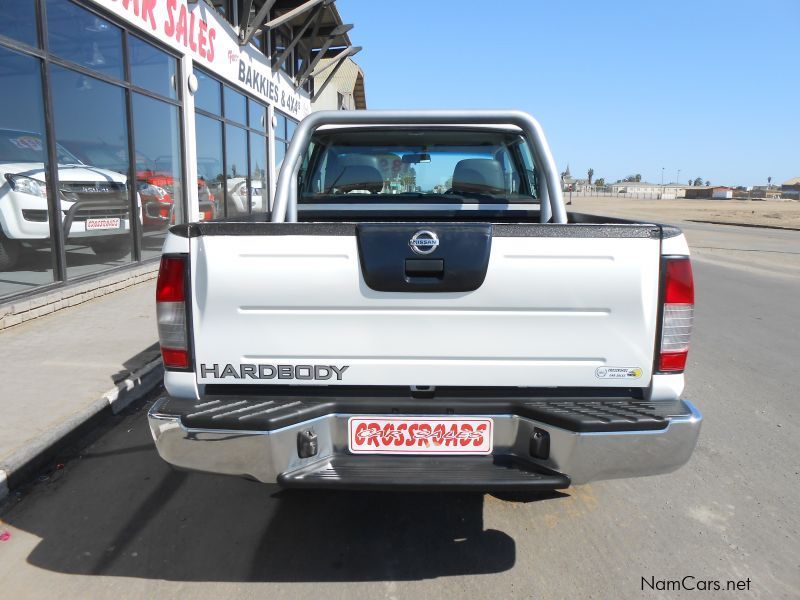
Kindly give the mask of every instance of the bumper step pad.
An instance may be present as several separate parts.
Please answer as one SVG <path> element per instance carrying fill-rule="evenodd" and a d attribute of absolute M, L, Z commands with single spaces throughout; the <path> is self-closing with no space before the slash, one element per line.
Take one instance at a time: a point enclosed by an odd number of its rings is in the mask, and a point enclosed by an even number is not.
<path fill-rule="evenodd" d="M 567 476 L 542 469 L 511 456 L 482 456 L 464 457 L 430 456 L 408 457 L 358 455 L 354 456 L 339 456 L 304 468 L 279 475 L 278 482 L 284 488 L 371 490 L 389 489 L 393 490 L 460 491 L 542 491 L 567 488 L 571 483 Z"/>
<path fill-rule="evenodd" d="M 442 393 L 431 399 L 417 399 L 389 393 L 379 395 L 368 389 L 341 396 L 333 395 L 341 390 L 317 390 L 313 396 L 306 390 L 281 390 L 263 389 L 257 394 L 207 394 L 199 405 L 192 400 L 167 398 L 162 407 L 165 414 L 180 415 L 186 428 L 270 431 L 331 414 L 376 415 L 382 414 L 463 415 L 515 415 L 576 432 L 616 432 L 666 429 L 671 417 L 688 417 L 688 410 L 680 400 L 651 402 L 633 398 L 538 398 L 521 395 L 513 397 L 493 396 L 487 391 L 485 396 L 458 395 Z"/>

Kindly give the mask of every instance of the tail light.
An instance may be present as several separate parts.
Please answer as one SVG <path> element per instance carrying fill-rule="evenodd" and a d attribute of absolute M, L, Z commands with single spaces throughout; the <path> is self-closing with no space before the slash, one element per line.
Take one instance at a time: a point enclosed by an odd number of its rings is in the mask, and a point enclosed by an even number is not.
<path fill-rule="evenodd" d="M 683 372 L 685 368 L 689 347 L 693 321 L 694 295 L 693 275 L 689 257 L 667 257 L 664 261 L 664 284 L 662 324 L 658 368 L 659 372 Z"/>
<path fill-rule="evenodd" d="M 188 369 L 190 364 L 189 355 L 189 342 L 187 325 L 186 292 L 186 270 L 187 266 L 186 255 L 170 255 L 162 256 L 158 275 L 156 295 L 158 331 L 163 363 L 166 369 Z"/>

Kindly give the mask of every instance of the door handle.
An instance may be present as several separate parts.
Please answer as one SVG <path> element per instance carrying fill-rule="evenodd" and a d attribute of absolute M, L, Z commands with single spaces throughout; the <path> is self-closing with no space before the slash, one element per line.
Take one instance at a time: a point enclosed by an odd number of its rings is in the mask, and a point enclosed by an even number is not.
<path fill-rule="evenodd" d="M 431 277 L 442 278 L 444 274 L 444 259 L 405 259 L 405 273 L 407 277 Z"/>

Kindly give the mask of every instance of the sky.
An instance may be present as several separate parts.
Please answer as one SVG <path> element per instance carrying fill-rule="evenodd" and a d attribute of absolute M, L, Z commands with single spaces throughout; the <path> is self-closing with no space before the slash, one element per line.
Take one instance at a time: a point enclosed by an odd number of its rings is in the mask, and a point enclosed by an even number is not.
<path fill-rule="evenodd" d="M 765 185 L 770 175 L 774 184 L 800 175 L 800 0 L 602 1 L 477 0 L 342 0 L 336 4 L 345 22 L 356 25 L 350 33 L 353 44 L 364 48 L 355 58 L 364 70 L 368 108 L 509 108 L 527 111 L 541 122 L 560 170 L 569 165 L 573 177 L 585 177 L 589 168 L 609 183 L 638 172 L 646 182 L 668 182 L 698 178 L 720 185 Z"/>

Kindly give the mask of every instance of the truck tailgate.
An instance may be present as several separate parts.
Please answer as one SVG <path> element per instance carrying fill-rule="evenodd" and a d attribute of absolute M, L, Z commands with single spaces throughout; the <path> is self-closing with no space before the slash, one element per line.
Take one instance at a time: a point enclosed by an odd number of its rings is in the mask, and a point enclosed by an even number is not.
<path fill-rule="evenodd" d="M 484 279 L 473 291 L 379 291 L 366 284 L 363 249 L 356 226 L 327 227 L 321 224 L 252 224 L 234 232 L 209 230 L 191 238 L 192 320 L 196 374 L 200 383 L 250 384 L 401 385 L 432 386 L 645 387 L 652 373 L 659 284 L 660 231 L 654 226 L 567 225 L 489 226 L 490 250 Z M 414 258 L 406 243 L 401 251 Z M 419 226 L 401 224 L 412 232 Z"/>

